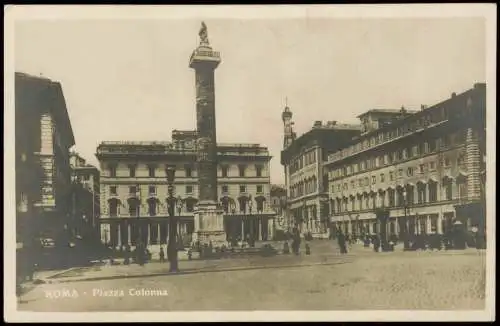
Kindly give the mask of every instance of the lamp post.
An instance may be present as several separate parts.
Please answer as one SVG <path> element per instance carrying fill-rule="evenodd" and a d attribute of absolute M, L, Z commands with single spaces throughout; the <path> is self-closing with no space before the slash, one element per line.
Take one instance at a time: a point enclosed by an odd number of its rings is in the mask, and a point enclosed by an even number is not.
<path fill-rule="evenodd" d="M 232 228 L 234 233 L 231 237 L 232 241 L 231 246 L 232 244 L 232 247 L 236 240 L 235 238 L 237 233 L 238 225 L 239 224 L 235 223 L 234 217 L 236 210 L 236 205 L 234 201 L 232 200 L 227 200 L 229 201 L 228 206 L 229 206 L 228 208 L 229 212 L 234 216 L 231 219 L 232 222 L 230 223 L 234 226 Z"/>
<path fill-rule="evenodd" d="M 177 219 L 178 219 L 180 218 L 182 210 L 183 205 L 184 207 L 184 202 L 182 198 L 179 195 L 176 200 L 177 215 Z M 179 229 L 179 235 L 178 233 L 179 238 L 179 242 L 182 243 L 182 231 L 180 227 Z M 178 225 L 175 226 L 177 226 L 181 225 L 180 221 L 178 220 Z"/>
<path fill-rule="evenodd" d="M 170 265 L 169 272 L 178 272 L 177 247 L 176 243 L 177 233 L 177 219 L 175 215 L 175 207 L 174 186 L 173 186 L 175 175 L 175 165 L 168 165 L 166 169 L 167 180 L 168 186 L 168 202 L 169 224 L 169 232 L 167 250 L 167 254 Z"/>
<path fill-rule="evenodd" d="M 408 217 L 407 214 L 409 208 L 408 205 L 407 195 L 407 191 L 405 188 L 403 191 L 404 207 L 404 211 L 403 230 L 404 250 L 408 250 L 410 249 L 409 238 L 407 222 Z"/>
<path fill-rule="evenodd" d="M 254 222 L 252 216 L 252 210 L 253 204 L 251 195 L 249 195 L 249 197 L 247 199 L 249 211 L 249 216 L 247 216 L 247 218 L 249 222 L 249 236 L 250 238 L 248 239 L 252 244 L 254 240 Z"/>

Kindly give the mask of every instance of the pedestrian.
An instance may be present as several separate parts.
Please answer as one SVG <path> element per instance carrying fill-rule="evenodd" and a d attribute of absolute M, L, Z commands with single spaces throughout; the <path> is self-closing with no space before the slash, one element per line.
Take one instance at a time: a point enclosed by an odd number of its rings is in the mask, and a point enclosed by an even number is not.
<path fill-rule="evenodd" d="M 159 257 L 160 263 L 166 262 L 165 261 L 165 255 L 163 247 L 160 247 Z"/>
<path fill-rule="evenodd" d="M 306 255 L 310 255 L 311 253 L 310 247 L 308 242 L 307 244 L 306 242 L 305 247 L 305 251 Z"/>
<path fill-rule="evenodd" d="M 340 253 L 343 254 L 347 254 L 346 238 L 342 231 L 340 230 L 337 235 L 337 242 L 340 249 Z"/>
<path fill-rule="evenodd" d="M 284 243 L 283 250 L 283 254 L 287 254 L 286 255 L 290 254 L 290 251 L 288 241 L 285 241 Z"/>
<path fill-rule="evenodd" d="M 126 246 L 125 257 L 124 264 L 127 265 L 131 264 L 130 263 L 131 249 L 129 245 Z"/>
<path fill-rule="evenodd" d="M 374 252 L 379 252 L 380 246 L 380 240 L 378 236 L 376 235 L 375 234 L 373 241 L 373 246 Z"/>

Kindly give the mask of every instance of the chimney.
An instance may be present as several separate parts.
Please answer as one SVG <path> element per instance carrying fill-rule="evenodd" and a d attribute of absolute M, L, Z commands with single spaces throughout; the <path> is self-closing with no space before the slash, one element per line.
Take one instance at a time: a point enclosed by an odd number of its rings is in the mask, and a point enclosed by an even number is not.
<path fill-rule="evenodd" d="M 422 104 L 421 107 L 422 112 L 423 110 L 427 109 L 427 105 Z"/>
<path fill-rule="evenodd" d="M 329 126 L 335 126 L 337 123 L 337 121 L 328 121 L 327 124 Z"/>
<path fill-rule="evenodd" d="M 456 97 L 456 93 L 454 91 L 451 95 L 452 98 Z"/>
<path fill-rule="evenodd" d="M 313 127 L 321 127 L 322 125 L 322 121 L 315 121 L 313 125 Z"/>

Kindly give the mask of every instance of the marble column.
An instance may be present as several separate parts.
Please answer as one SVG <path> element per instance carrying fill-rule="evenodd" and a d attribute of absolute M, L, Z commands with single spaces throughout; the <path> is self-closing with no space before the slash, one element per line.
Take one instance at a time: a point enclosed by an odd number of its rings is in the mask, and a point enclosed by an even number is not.
<path fill-rule="evenodd" d="M 117 223 L 117 245 L 119 248 L 122 244 L 121 239 L 121 223 Z"/>
<path fill-rule="evenodd" d="M 147 236 L 146 245 L 150 245 L 151 243 L 151 223 L 148 222 L 147 225 Z"/>
<path fill-rule="evenodd" d="M 127 238 L 128 245 L 131 245 L 131 226 L 132 225 L 128 224 L 128 229 L 127 236 L 128 240 Z"/>
<path fill-rule="evenodd" d="M 161 243 L 161 229 L 160 222 L 158 222 L 157 227 L 157 244 L 160 245 Z"/>
<path fill-rule="evenodd" d="M 439 234 L 443 234 L 443 228 L 442 224 L 443 218 L 443 213 L 441 212 L 438 213 L 437 224 L 437 233 Z"/>
<path fill-rule="evenodd" d="M 241 220 L 242 225 L 241 223 L 241 239 L 244 240 L 245 236 L 244 221 L 243 217 Z"/>
<path fill-rule="evenodd" d="M 256 239 L 261 240 L 262 240 L 262 220 L 259 216 L 257 219 L 258 219 L 258 238 Z"/>

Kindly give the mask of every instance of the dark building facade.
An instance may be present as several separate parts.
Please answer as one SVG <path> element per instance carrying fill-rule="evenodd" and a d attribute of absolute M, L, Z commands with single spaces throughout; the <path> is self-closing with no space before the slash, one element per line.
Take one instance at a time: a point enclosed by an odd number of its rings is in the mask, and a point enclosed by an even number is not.
<path fill-rule="evenodd" d="M 22 73 L 15 73 L 16 176 L 16 190 L 18 243 L 41 238 L 49 238 L 62 244 L 66 241 L 72 218 L 70 209 L 71 181 L 71 173 L 69 161 L 69 150 L 75 143 L 62 89 L 61 84 L 47 78 L 34 76 Z"/>
<path fill-rule="evenodd" d="M 92 242 L 99 242 L 100 237 L 99 227 L 100 205 L 100 172 L 96 167 L 87 163 L 85 159 L 75 152 L 70 153 L 70 163 L 72 171 L 72 185 L 73 189 L 72 208 L 72 214 L 75 218 L 77 233 L 85 240 L 92 240 Z"/>

